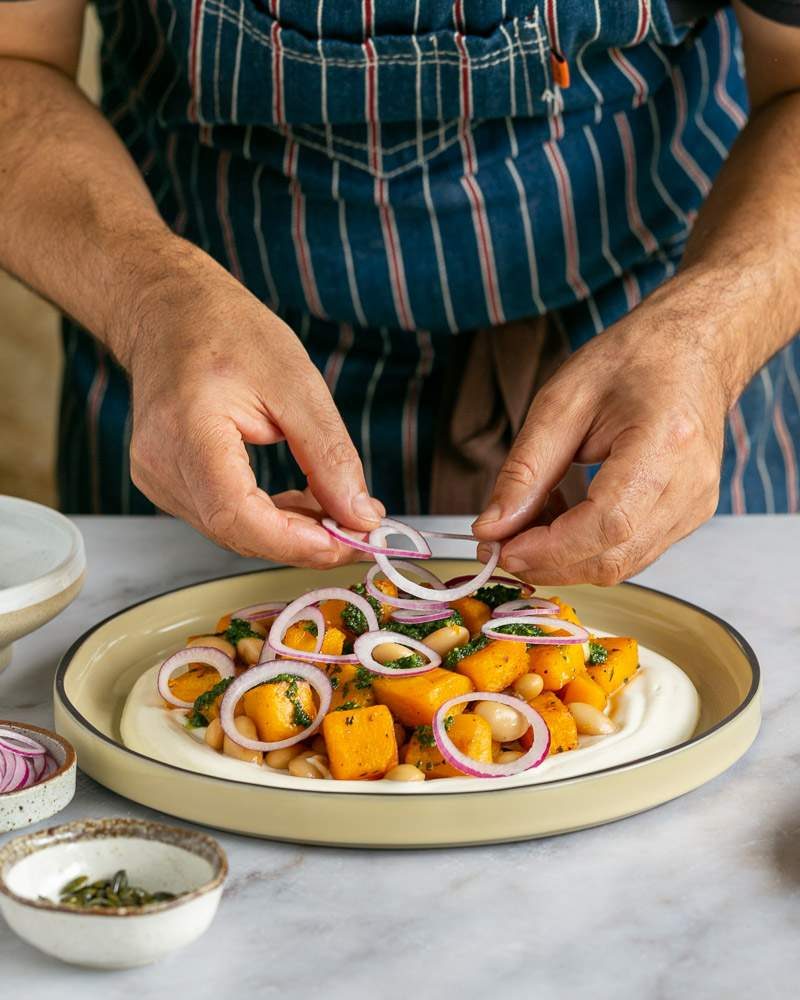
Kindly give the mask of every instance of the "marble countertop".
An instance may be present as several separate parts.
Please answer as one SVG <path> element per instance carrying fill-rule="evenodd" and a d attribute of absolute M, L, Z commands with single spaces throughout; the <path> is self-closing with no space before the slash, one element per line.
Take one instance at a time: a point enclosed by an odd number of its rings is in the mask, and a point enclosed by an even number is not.
<path fill-rule="evenodd" d="M 764 678 L 764 724 L 755 745 L 730 771 L 697 791 L 645 814 L 597 829 L 515 845 L 434 851 L 378 852 L 300 847 L 219 834 L 231 862 L 231 876 L 216 922 L 202 941 L 155 966 L 130 972 L 91 973 L 59 964 L 17 940 L 0 920 L 0 997 L 158 1000 L 171 994 L 196 997 L 427 998 L 451 989 L 463 1000 L 474 997 L 609 998 L 616 1000 L 715 1000 L 756 995 L 761 999 L 798 997 L 800 926 L 800 591 L 798 580 L 800 518 L 794 517 L 717 518 L 675 547 L 640 577 L 641 581 L 699 604 L 728 620 L 752 643 L 761 661 Z M 150 594 L 256 565 L 219 550 L 186 527 L 168 519 L 78 518 L 87 543 L 89 572 L 85 590 L 75 604 L 41 631 L 17 644 L 11 666 L 0 675 L 0 716 L 52 726 L 51 683 L 57 660 L 75 637 L 98 620 Z M 157 816 L 80 776 L 75 801 L 53 823 L 88 816 Z"/>

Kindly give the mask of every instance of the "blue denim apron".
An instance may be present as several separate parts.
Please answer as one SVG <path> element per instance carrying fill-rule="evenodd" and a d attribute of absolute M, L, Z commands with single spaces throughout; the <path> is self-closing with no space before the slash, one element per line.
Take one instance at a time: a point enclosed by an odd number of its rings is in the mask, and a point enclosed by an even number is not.
<path fill-rule="evenodd" d="M 463 332 L 547 313 L 565 330 L 573 349 L 615 321 L 674 272 L 696 213 L 745 118 L 745 94 L 735 23 L 729 11 L 697 24 L 673 24 L 665 0 L 427 0 L 323 0 L 97 0 L 102 27 L 103 109 L 132 154 L 169 225 L 217 259 L 296 330 L 325 378 L 364 462 L 370 488 L 393 512 L 422 513 L 429 507 L 431 457 L 444 372 Z M 67 323 L 60 461 L 62 504 L 70 511 L 147 512 L 153 507 L 130 483 L 127 453 L 130 431 L 127 381 L 108 355 L 84 332 Z M 798 471 L 793 439 L 800 437 L 800 347 L 795 341 L 760 373 L 732 413 L 727 435 L 720 511 L 797 510 Z M 270 492 L 302 484 L 302 475 L 285 447 L 250 449 L 256 476 Z"/>

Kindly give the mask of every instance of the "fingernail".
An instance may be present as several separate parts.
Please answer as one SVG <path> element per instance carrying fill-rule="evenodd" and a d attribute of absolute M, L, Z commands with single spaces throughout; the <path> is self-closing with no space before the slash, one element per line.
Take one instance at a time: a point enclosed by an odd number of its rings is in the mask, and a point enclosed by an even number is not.
<path fill-rule="evenodd" d="M 499 504 L 493 503 L 492 502 L 473 524 L 474 526 L 490 524 L 499 520 L 502 512 Z"/>
<path fill-rule="evenodd" d="M 486 563 L 491 555 L 492 549 L 490 545 L 486 543 L 482 543 L 478 546 L 476 555 L 478 560 L 484 563 Z"/>
<path fill-rule="evenodd" d="M 523 559 L 512 555 L 502 559 L 502 567 L 511 573 L 518 574 L 526 571 L 527 567 Z"/>
<path fill-rule="evenodd" d="M 374 522 L 380 521 L 384 514 L 381 506 L 378 502 L 373 500 L 365 491 L 355 496 L 352 502 L 352 508 L 357 517 L 367 521 Z"/>

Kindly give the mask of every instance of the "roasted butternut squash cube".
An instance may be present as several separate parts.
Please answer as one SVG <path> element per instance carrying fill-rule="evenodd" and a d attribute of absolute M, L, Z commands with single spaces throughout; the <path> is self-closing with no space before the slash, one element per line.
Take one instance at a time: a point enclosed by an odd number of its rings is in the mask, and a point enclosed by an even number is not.
<path fill-rule="evenodd" d="M 322 614 L 327 628 L 334 627 L 341 629 L 344 627 L 342 622 L 341 615 L 347 603 L 343 600 L 337 599 L 329 599 L 320 603 L 319 608 Z"/>
<path fill-rule="evenodd" d="M 357 664 L 347 663 L 327 664 L 325 670 L 331 682 L 333 689 L 330 711 L 339 709 L 342 705 L 347 704 L 351 707 L 363 707 L 375 704 L 375 695 L 372 682 L 372 676 Z"/>
<path fill-rule="evenodd" d="M 570 711 L 554 693 L 547 691 L 540 694 L 529 703 L 543 718 L 550 732 L 551 740 L 549 755 L 576 749 L 578 745 L 577 725 Z M 530 728 L 520 740 L 522 746 L 529 750 L 532 743 L 532 736 Z"/>
<path fill-rule="evenodd" d="M 374 581 L 375 588 L 390 597 L 397 597 L 398 593 L 398 587 L 391 581 L 383 578 L 379 578 Z M 394 605 L 386 603 L 381 603 L 381 621 L 385 621 L 389 619 L 395 609 Z"/>
<path fill-rule="evenodd" d="M 314 718 L 317 710 L 311 686 L 305 680 L 293 679 L 265 683 L 251 689 L 244 694 L 242 701 L 246 715 L 255 723 L 259 739 L 265 742 L 274 742 L 294 736 L 310 725 Z"/>
<path fill-rule="evenodd" d="M 597 682 L 607 694 L 611 694 L 633 677 L 638 669 L 638 644 L 635 639 L 627 637 L 601 637 L 595 640 L 608 651 L 606 663 L 588 666 L 587 671 L 591 678 Z"/>
<path fill-rule="evenodd" d="M 577 625 L 581 624 L 574 607 L 571 606 L 556 596 L 550 595 L 545 599 L 551 602 L 557 604 L 560 610 L 557 617 Z"/>
<path fill-rule="evenodd" d="M 581 644 L 570 644 L 557 646 L 535 645 L 528 650 L 528 658 L 530 669 L 543 678 L 544 690 L 558 691 L 585 670 L 583 648 Z"/>
<path fill-rule="evenodd" d="M 484 647 L 459 661 L 456 668 L 458 672 L 470 678 L 476 691 L 499 692 L 510 686 L 516 679 L 529 671 L 527 647 L 524 642 L 505 640 L 493 640 Z"/>
<path fill-rule="evenodd" d="M 345 631 L 338 627 L 333 626 L 326 629 L 321 646 L 320 652 L 331 655 L 341 655 L 342 653 L 347 636 Z"/>
<path fill-rule="evenodd" d="M 460 751 L 478 762 L 491 763 L 493 759 L 491 726 L 482 716 L 469 713 L 454 715 L 448 730 L 448 734 L 454 744 Z M 433 779 L 462 776 L 462 772 L 446 762 L 436 744 L 430 727 L 426 726 L 417 728 L 405 749 L 404 762 L 412 764 L 424 772 L 427 778 Z"/>
<path fill-rule="evenodd" d="M 329 712 L 324 719 L 322 729 L 329 760 L 329 767 L 333 778 L 341 780 L 372 780 L 380 778 L 398 763 L 398 752 L 393 719 L 389 710 L 384 704 L 355 709 Z"/>
<path fill-rule="evenodd" d="M 473 597 L 468 596 L 452 602 L 451 606 L 460 613 L 464 624 L 472 637 L 480 633 L 482 627 L 491 617 L 492 611 L 489 605 Z"/>
<path fill-rule="evenodd" d="M 202 714 L 209 723 L 218 718 L 220 713 L 220 708 L 222 700 L 224 696 L 224 691 L 223 694 L 219 694 L 212 702 L 203 708 Z M 244 700 L 242 697 L 238 702 L 234 710 L 234 715 L 238 717 L 246 714 L 244 706 Z"/>
<path fill-rule="evenodd" d="M 232 618 L 232 614 L 226 614 L 221 617 L 218 621 L 216 625 L 215 632 L 220 633 L 225 632 L 229 627 L 231 623 Z"/>
<path fill-rule="evenodd" d="M 566 705 L 575 702 L 579 702 L 592 705 L 602 712 L 606 708 L 608 697 L 602 686 L 593 679 L 585 669 L 566 685 L 560 697 Z"/>
<path fill-rule="evenodd" d="M 309 621 L 301 621 L 292 625 L 286 630 L 283 640 L 284 644 L 290 648 L 305 652 L 311 652 L 315 649 L 316 641 L 316 635 L 310 629 L 313 624 Z"/>
<path fill-rule="evenodd" d="M 220 676 L 217 670 L 207 665 L 191 666 L 183 673 L 169 680 L 169 687 L 173 695 L 180 700 L 193 703 L 197 698 L 213 688 L 220 680 Z"/>
<path fill-rule="evenodd" d="M 398 721 L 408 726 L 430 725 L 435 712 L 445 702 L 454 697 L 472 692 L 473 685 L 469 678 L 460 674 L 438 667 L 416 676 L 395 678 L 376 676 L 373 681 L 373 688 L 376 700 L 387 706 Z M 467 705 L 458 705 L 452 712 L 459 715 Z"/>
<path fill-rule="evenodd" d="M 310 622 L 299 622 L 287 629 L 284 638 L 284 643 L 291 648 L 305 652 L 311 652 L 315 649 L 317 637 L 309 629 Z M 333 655 L 341 655 L 347 636 L 346 632 L 335 626 L 327 627 L 319 650 L 323 653 Z"/>

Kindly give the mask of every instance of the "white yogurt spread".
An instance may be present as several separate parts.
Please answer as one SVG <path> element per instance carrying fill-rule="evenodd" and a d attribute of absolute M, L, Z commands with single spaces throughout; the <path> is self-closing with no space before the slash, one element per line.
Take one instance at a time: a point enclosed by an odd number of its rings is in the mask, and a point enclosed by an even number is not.
<path fill-rule="evenodd" d="M 578 749 L 547 758 L 539 767 L 506 779 L 459 778 L 421 782 L 391 782 L 313 781 L 313 791 L 412 794 L 487 790 L 491 788 L 532 784 L 577 776 L 633 761 L 679 744 L 694 734 L 700 711 L 699 697 L 691 681 L 679 667 L 659 654 L 640 646 L 640 668 L 635 677 L 613 697 L 610 716 L 621 728 L 609 736 L 580 736 Z M 203 742 L 204 729 L 186 730 L 184 710 L 166 711 L 156 687 L 158 664 L 139 677 L 127 698 L 121 721 L 121 736 L 125 746 L 146 756 L 188 770 L 225 779 L 280 787 L 309 788 L 309 781 L 267 767 L 239 761 L 216 752 Z M 593 629 L 594 635 L 608 634 Z"/>

